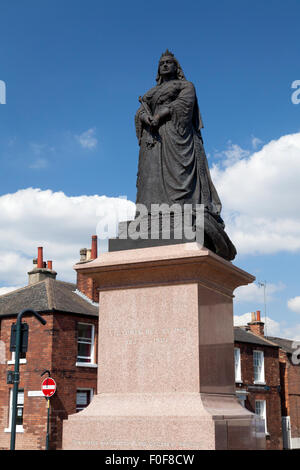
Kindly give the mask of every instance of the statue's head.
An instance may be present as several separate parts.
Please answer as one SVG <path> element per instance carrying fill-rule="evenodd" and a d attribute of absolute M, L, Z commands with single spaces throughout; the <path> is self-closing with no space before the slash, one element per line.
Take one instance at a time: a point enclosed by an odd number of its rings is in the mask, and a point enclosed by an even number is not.
<path fill-rule="evenodd" d="M 158 84 L 162 83 L 164 76 L 174 76 L 174 79 L 185 80 L 185 77 L 180 65 L 173 53 L 171 53 L 168 49 L 161 55 L 158 66 L 158 71 L 157 75 L 156 80 Z"/>

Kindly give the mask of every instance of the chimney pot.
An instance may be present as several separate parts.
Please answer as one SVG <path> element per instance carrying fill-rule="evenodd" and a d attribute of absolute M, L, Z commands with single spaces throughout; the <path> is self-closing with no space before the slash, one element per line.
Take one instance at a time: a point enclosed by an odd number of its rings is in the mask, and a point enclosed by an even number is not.
<path fill-rule="evenodd" d="M 38 247 L 38 253 L 37 268 L 41 269 L 41 268 L 45 267 L 43 265 L 43 247 Z"/>
<path fill-rule="evenodd" d="M 98 243 L 97 235 L 93 235 L 92 238 L 91 256 L 91 259 L 96 259 L 98 255 L 97 253 Z"/>
<path fill-rule="evenodd" d="M 261 320 L 261 313 L 259 309 L 257 312 L 256 310 L 256 320 L 260 322 Z"/>
<path fill-rule="evenodd" d="M 53 261 L 49 260 L 47 262 L 47 268 L 50 270 L 52 270 L 52 262 Z"/>

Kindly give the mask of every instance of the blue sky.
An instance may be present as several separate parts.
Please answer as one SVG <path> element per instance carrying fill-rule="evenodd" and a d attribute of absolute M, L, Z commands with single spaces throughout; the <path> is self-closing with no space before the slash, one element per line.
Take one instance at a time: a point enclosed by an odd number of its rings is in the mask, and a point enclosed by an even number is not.
<path fill-rule="evenodd" d="M 231 201 L 240 195 L 228 192 L 227 170 L 243 160 L 247 161 L 272 141 L 278 142 L 282 136 L 299 135 L 300 106 L 291 102 L 291 83 L 300 78 L 299 1 L 218 0 L 213 2 L 168 0 L 151 2 L 84 0 L 26 0 L 1 0 L 0 59 L 0 80 L 5 81 L 7 89 L 6 104 L 0 106 L 0 135 L 1 187 L 0 194 L 9 210 L 0 223 L 1 250 L 10 256 L 0 274 L 0 286 L 22 285 L 22 275 L 8 275 L 16 259 L 25 272 L 26 261 L 36 255 L 33 246 L 43 242 L 57 263 L 72 263 L 71 247 L 66 258 L 57 243 L 73 246 L 70 238 L 76 237 L 76 245 L 88 244 L 88 226 L 72 235 L 67 230 L 72 224 L 66 221 L 66 231 L 57 236 L 57 221 L 47 223 L 53 215 L 44 201 L 43 225 L 35 224 L 36 230 L 23 245 L 19 240 L 26 225 L 33 223 L 34 205 L 31 198 L 22 212 L 12 195 L 23 189 L 27 198 L 30 188 L 39 189 L 51 199 L 54 193 L 63 192 L 67 199 L 97 196 L 115 197 L 126 195 L 129 200 L 135 201 L 138 149 L 133 120 L 138 104 L 138 97 L 154 85 L 158 59 L 166 48 L 172 50 L 180 62 L 187 78 L 195 84 L 204 124 L 203 136 L 211 168 L 215 167 L 216 185 L 222 197 L 225 221 L 231 208 Z M 267 306 L 268 314 L 274 321 L 282 324 L 281 331 L 300 327 L 300 307 L 289 308 L 287 302 L 300 296 L 298 269 L 300 247 L 291 239 L 285 247 L 284 230 L 278 230 L 279 242 L 271 250 L 257 246 L 250 250 L 242 244 L 235 263 L 272 286 Z M 236 315 L 263 308 L 261 294 L 255 292 L 241 297 L 235 304 Z M 293 145 L 295 169 L 291 174 L 298 175 L 297 146 L 291 138 L 279 147 L 288 150 Z M 261 205 L 254 177 L 248 182 L 246 171 L 244 185 L 252 187 L 255 203 Z M 296 185 L 290 201 L 296 212 L 299 193 Z M 261 197 L 276 201 L 274 184 L 269 193 L 261 192 Z M 284 208 L 279 205 L 276 226 L 284 219 Z M 288 223 L 289 236 L 294 237 L 296 229 Z M 269 223 L 267 210 L 260 218 Z M 285 150 L 276 162 L 284 161 Z M 290 176 L 286 175 L 285 182 L 287 186 Z M 9 218 L 9 237 L 6 227 Z M 60 270 L 68 276 L 69 271 Z"/>

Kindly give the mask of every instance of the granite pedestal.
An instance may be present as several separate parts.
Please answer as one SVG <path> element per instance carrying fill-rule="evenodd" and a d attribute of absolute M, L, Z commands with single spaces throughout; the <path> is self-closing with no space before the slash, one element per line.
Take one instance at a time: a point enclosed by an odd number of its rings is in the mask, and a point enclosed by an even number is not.
<path fill-rule="evenodd" d="M 233 321 L 232 301 L 234 288 L 253 282 L 254 277 L 195 243 L 182 244 L 103 253 L 97 260 L 74 266 L 77 270 L 95 280 L 100 290 L 98 372 L 98 392 L 86 409 L 69 417 L 63 424 L 63 449 L 169 449 L 173 450 L 194 449 L 262 449 L 266 446 L 263 421 L 240 405 L 235 395 Z"/>

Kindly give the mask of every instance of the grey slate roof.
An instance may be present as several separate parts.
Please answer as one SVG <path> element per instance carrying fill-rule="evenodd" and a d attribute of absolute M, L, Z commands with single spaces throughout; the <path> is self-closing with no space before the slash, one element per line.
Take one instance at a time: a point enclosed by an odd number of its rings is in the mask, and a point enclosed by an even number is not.
<path fill-rule="evenodd" d="M 53 310 L 63 312 L 82 314 L 98 316 L 98 310 L 97 306 L 93 305 L 75 292 L 76 288 L 75 284 L 65 282 L 48 278 L 35 284 L 24 287 L 0 296 L 0 316 L 15 314 L 26 308 L 31 308 L 39 312 L 44 312 Z"/>
<path fill-rule="evenodd" d="M 288 353 L 293 354 L 294 351 L 295 353 L 295 348 L 292 348 L 292 346 L 294 342 L 294 340 L 284 339 L 285 338 L 272 337 L 268 336 L 267 338 L 273 342 L 277 344 L 285 351 Z"/>
<path fill-rule="evenodd" d="M 278 348 L 279 346 L 273 342 L 272 342 L 264 337 L 255 334 L 241 327 L 234 327 L 234 341 L 247 343 L 271 347 Z"/>

